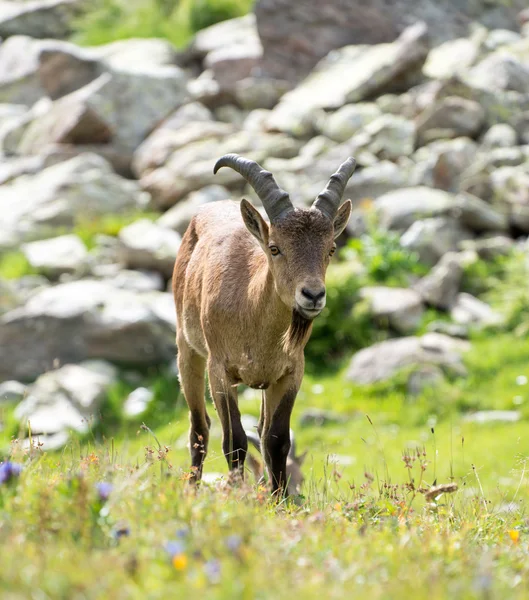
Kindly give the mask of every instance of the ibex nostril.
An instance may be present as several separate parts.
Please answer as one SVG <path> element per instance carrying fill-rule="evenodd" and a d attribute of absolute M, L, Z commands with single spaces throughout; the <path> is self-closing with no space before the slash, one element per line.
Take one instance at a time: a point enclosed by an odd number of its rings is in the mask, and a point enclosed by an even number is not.
<path fill-rule="evenodd" d="M 308 299 L 316 304 L 320 300 L 325 296 L 325 287 L 317 290 L 311 290 L 304 287 L 301 291 L 302 295 Z"/>

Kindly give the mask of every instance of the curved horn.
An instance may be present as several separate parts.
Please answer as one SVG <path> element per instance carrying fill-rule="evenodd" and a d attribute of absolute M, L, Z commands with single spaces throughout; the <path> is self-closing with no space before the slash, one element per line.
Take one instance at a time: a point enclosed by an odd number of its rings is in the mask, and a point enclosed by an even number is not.
<path fill-rule="evenodd" d="M 271 222 L 276 221 L 288 212 L 294 209 L 287 192 L 280 188 L 271 173 L 265 170 L 255 161 L 243 158 L 235 154 L 227 154 L 218 159 L 214 167 L 214 175 L 223 166 L 229 167 L 241 174 L 254 189 L 261 201 L 269 217 Z"/>
<path fill-rule="evenodd" d="M 330 179 L 323 191 L 317 197 L 312 206 L 313 209 L 317 209 L 333 221 L 339 206 L 346 186 L 356 167 L 356 162 L 354 158 L 349 157 L 330 178 Z"/>

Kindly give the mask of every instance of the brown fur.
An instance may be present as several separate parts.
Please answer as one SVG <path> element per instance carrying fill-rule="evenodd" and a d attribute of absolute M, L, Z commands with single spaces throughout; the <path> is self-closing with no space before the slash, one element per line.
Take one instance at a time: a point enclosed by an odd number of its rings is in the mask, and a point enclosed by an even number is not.
<path fill-rule="evenodd" d="M 183 391 L 190 409 L 191 428 L 190 433 L 191 456 L 196 480 L 200 479 L 208 444 L 209 423 L 204 396 L 204 371 L 208 371 L 211 392 L 223 429 L 223 450 L 230 468 L 243 470 L 247 449 L 247 438 L 242 426 L 237 401 L 236 385 L 241 384 L 265 390 L 259 426 L 265 463 L 269 472 L 273 492 L 283 491 L 286 477 L 286 462 L 290 446 L 289 431 L 291 413 L 304 371 L 303 350 L 311 331 L 311 318 L 301 315 L 298 301 L 301 289 L 322 289 L 335 238 L 344 228 L 350 213 L 350 201 L 341 206 L 333 223 L 317 210 L 295 209 L 277 223 L 267 224 L 251 204 L 225 201 L 206 205 L 192 220 L 184 236 L 175 264 L 173 282 L 177 319 L 178 364 Z M 273 256 L 270 246 L 277 246 L 281 251 L 280 256 Z"/>

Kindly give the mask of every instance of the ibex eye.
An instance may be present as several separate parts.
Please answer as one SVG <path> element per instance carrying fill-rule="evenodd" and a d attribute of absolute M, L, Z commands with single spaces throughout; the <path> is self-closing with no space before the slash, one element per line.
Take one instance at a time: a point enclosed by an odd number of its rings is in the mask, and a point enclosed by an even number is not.
<path fill-rule="evenodd" d="M 281 253 L 280 252 L 279 248 L 276 246 L 273 245 L 269 247 L 270 251 L 273 256 L 276 256 Z"/>
<path fill-rule="evenodd" d="M 336 246 L 333 246 L 330 251 L 329 255 L 332 256 L 333 256 L 336 250 Z"/>

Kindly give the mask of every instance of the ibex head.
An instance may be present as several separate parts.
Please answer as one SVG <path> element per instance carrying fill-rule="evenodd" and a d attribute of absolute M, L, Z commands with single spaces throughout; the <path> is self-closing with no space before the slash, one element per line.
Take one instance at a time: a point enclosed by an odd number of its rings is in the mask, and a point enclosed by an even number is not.
<path fill-rule="evenodd" d="M 265 170 L 257 163 L 234 154 L 227 154 L 218 160 L 214 168 L 214 174 L 223 166 L 230 167 L 242 175 L 258 194 L 271 223 L 266 222 L 255 207 L 244 198 L 241 202 L 241 213 L 246 227 L 259 243 L 268 260 L 270 272 L 274 279 L 276 291 L 283 303 L 304 319 L 310 321 L 320 313 L 326 303 L 325 275 L 330 258 L 336 249 L 334 239 L 342 233 L 349 219 L 352 207 L 350 199 L 340 205 L 345 187 L 355 168 L 355 160 L 349 157 L 332 176 L 326 187 L 317 197 L 310 209 L 295 208 L 286 192 L 279 187 L 271 173 Z"/>

